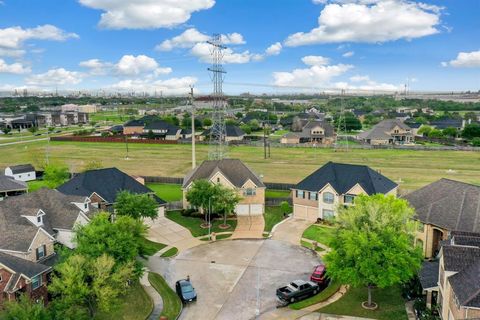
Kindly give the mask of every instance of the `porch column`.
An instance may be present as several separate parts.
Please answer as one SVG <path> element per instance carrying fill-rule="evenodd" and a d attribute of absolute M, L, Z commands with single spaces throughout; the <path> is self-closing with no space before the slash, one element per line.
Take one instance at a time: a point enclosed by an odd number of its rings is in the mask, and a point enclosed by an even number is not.
<path fill-rule="evenodd" d="M 427 309 L 431 309 L 432 305 L 432 292 L 431 290 L 427 290 L 426 299 L 426 305 Z"/>

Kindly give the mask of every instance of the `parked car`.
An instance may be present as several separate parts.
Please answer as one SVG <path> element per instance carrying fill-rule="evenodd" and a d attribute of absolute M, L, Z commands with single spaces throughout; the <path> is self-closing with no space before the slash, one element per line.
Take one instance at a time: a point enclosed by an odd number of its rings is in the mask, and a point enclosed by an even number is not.
<path fill-rule="evenodd" d="M 320 264 L 315 267 L 313 272 L 310 278 L 310 281 L 317 283 L 320 287 L 326 287 L 328 284 L 330 280 L 328 277 L 326 273 L 326 266 L 322 264 Z"/>
<path fill-rule="evenodd" d="M 313 282 L 309 281 L 299 280 L 295 280 L 288 285 L 277 289 L 276 293 L 277 297 L 281 302 L 292 303 L 296 301 L 302 300 L 309 297 L 317 294 L 320 290 L 319 285 Z"/>
<path fill-rule="evenodd" d="M 176 291 L 182 302 L 182 303 L 186 303 L 194 301 L 196 301 L 197 297 L 196 292 L 192 285 L 190 281 L 186 279 L 181 279 L 183 280 L 178 280 L 175 285 Z"/>

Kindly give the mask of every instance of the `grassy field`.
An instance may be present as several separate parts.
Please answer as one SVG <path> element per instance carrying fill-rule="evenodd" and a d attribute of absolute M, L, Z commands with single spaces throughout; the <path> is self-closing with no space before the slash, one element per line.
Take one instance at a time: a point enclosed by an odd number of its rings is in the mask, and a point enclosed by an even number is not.
<path fill-rule="evenodd" d="M 271 158 L 264 160 L 261 147 L 233 146 L 228 149 L 228 157 L 241 159 L 257 173 L 264 176 L 263 181 L 296 183 L 329 161 L 367 165 L 380 172 L 399 184 L 402 192 L 414 190 L 443 177 L 473 183 L 480 184 L 480 152 L 454 151 L 385 150 L 368 150 L 352 149 L 347 152 L 333 149 L 293 148 L 271 148 Z M 116 167 L 130 174 L 138 175 L 183 177 L 191 168 L 191 145 L 163 145 L 129 144 L 129 160 L 125 159 L 125 144 L 114 143 L 50 142 L 50 161 L 64 163 L 73 171 L 80 171 L 89 161 L 98 160 L 106 167 Z M 28 163 L 37 164 L 45 159 L 46 141 L 41 141 L 23 145 L 0 146 L 0 168 L 13 164 Z M 197 145 L 197 163 L 207 158 L 209 146 Z"/>
<path fill-rule="evenodd" d="M 264 220 L 265 218 L 265 226 L 264 231 L 268 232 L 272 230 L 273 226 L 278 223 L 284 219 L 284 214 L 280 208 L 279 206 L 266 206 L 265 209 Z"/>
<path fill-rule="evenodd" d="M 161 315 L 167 317 L 167 319 L 175 319 L 179 314 L 181 310 L 181 302 L 175 291 L 169 287 L 165 280 L 157 273 L 150 272 L 148 275 L 148 279 L 154 288 L 158 291 L 162 298 L 163 302 L 163 309 Z"/>
<path fill-rule="evenodd" d="M 162 199 L 168 202 L 174 201 L 178 201 L 182 200 L 182 194 L 181 185 L 171 184 L 149 183 L 147 185 L 151 190 L 155 191 L 156 195 Z"/>
<path fill-rule="evenodd" d="M 265 197 L 270 198 L 280 198 L 289 197 L 290 195 L 290 191 L 279 190 L 275 190 L 267 189 L 265 195 Z"/>
<path fill-rule="evenodd" d="M 202 228 L 201 225 L 203 223 L 203 219 L 198 218 L 194 217 L 186 217 L 181 215 L 180 211 L 171 211 L 166 213 L 166 217 L 175 222 L 189 229 L 193 236 L 196 237 L 201 236 L 208 235 L 208 228 Z M 236 226 L 237 220 L 228 220 L 227 222 L 231 227 L 227 229 L 222 229 L 218 226 L 223 223 L 223 220 L 213 220 L 212 223 L 211 232 L 217 232 L 215 233 L 230 231 L 234 231 Z"/>
<path fill-rule="evenodd" d="M 145 238 L 143 238 L 144 255 L 150 256 L 154 255 L 157 252 L 161 250 L 167 246 L 167 245 L 160 243 L 154 242 Z"/>
<path fill-rule="evenodd" d="M 373 311 L 362 308 L 361 303 L 367 300 L 367 288 L 352 288 L 339 300 L 319 310 L 318 311 L 323 313 L 345 315 L 370 318 L 382 320 L 404 320 L 408 319 L 405 308 L 405 302 L 401 295 L 400 287 L 396 286 L 391 288 L 373 290 L 371 299 L 379 305 L 378 309 Z"/>
<path fill-rule="evenodd" d="M 123 297 L 121 302 L 119 306 L 114 308 L 108 312 L 99 312 L 95 317 L 96 320 L 145 320 L 149 316 L 153 309 L 153 303 L 151 299 L 140 284 L 137 283 L 132 286 L 127 294 Z"/>
<path fill-rule="evenodd" d="M 161 257 L 170 257 L 174 256 L 178 253 L 178 249 L 175 247 L 173 247 L 162 254 Z"/>
<path fill-rule="evenodd" d="M 330 246 L 331 241 L 333 240 L 334 232 L 335 229 L 323 226 L 316 225 L 312 225 L 305 230 L 302 236 L 304 238 L 305 238 L 316 241 L 319 243 L 326 244 L 324 245 Z"/>

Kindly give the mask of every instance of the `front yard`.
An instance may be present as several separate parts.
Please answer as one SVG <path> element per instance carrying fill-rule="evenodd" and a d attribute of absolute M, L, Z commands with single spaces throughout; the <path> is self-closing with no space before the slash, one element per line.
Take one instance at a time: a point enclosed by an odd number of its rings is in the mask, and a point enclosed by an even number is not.
<path fill-rule="evenodd" d="M 404 320 L 408 319 L 405 308 L 405 302 L 401 294 L 401 290 L 400 286 L 393 286 L 393 287 L 382 289 L 378 288 L 373 290 L 372 294 L 372 298 L 374 302 L 378 303 L 378 310 L 365 310 L 361 305 L 362 302 L 367 300 L 367 289 L 363 287 L 357 288 L 350 288 L 344 296 L 339 300 L 325 307 L 318 310 L 319 312 L 329 314 L 345 315 L 385 320 Z"/>
<path fill-rule="evenodd" d="M 180 211 L 176 210 L 174 211 L 170 211 L 165 214 L 167 218 L 181 225 L 190 230 L 193 236 L 196 237 L 208 235 L 208 228 L 202 228 L 201 225 L 204 221 L 202 218 L 192 217 L 183 216 Z M 227 229 L 222 229 L 218 226 L 223 223 L 223 219 L 220 220 L 213 220 L 212 223 L 211 232 L 219 233 L 222 232 L 232 232 L 235 230 L 237 222 L 236 220 L 227 220 L 227 222 L 231 227 Z"/>
<path fill-rule="evenodd" d="M 330 246 L 332 239 L 333 241 L 335 229 L 327 226 L 325 226 L 314 224 L 307 228 L 304 232 L 302 236 L 304 238 L 312 240 L 325 245 Z"/>
<path fill-rule="evenodd" d="M 175 291 L 171 288 L 167 284 L 163 277 L 156 273 L 150 272 L 148 275 L 148 280 L 161 296 L 163 301 L 163 309 L 161 315 L 166 317 L 168 319 L 176 319 L 180 313 L 181 309 L 181 302 Z"/>

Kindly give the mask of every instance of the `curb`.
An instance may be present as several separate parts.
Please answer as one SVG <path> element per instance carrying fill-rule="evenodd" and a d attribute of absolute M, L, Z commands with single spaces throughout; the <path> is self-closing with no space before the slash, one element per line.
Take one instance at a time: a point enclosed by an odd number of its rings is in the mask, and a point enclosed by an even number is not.
<path fill-rule="evenodd" d="M 268 238 L 271 238 L 272 237 L 274 232 L 275 232 L 277 227 L 282 224 L 292 219 L 293 219 L 293 214 L 289 214 L 288 216 L 289 216 L 288 218 L 284 219 L 278 223 L 273 226 L 269 234 Z"/>

